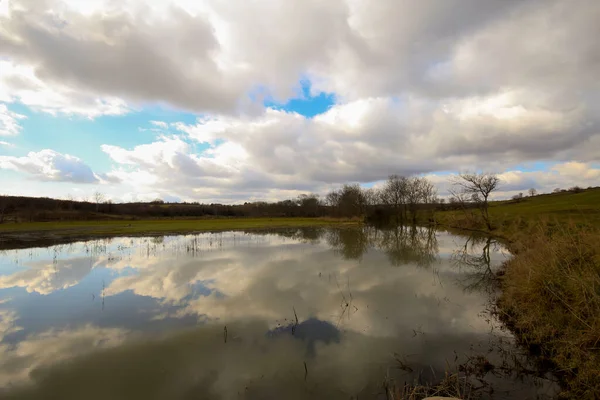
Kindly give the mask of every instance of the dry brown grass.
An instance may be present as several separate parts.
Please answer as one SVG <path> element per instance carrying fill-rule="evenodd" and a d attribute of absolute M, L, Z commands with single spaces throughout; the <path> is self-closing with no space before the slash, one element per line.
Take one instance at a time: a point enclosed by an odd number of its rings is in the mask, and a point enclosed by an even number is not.
<path fill-rule="evenodd" d="M 458 374 L 446 374 L 443 380 L 437 384 L 432 386 L 428 385 L 406 384 L 403 386 L 394 388 L 393 392 L 387 394 L 388 400 L 421 400 L 427 397 L 432 397 L 436 396 L 456 398 L 467 400 L 472 400 L 480 397 L 473 389 L 467 378 Z"/>
<path fill-rule="evenodd" d="M 565 397 L 594 398 L 600 394 L 600 231 L 596 228 L 587 227 L 572 223 L 554 224 L 541 222 L 534 228 L 525 225 L 513 244 L 517 254 L 507 262 L 502 281 L 503 292 L 498 302 L 498 309 L 505 321 L 513 328 L 522 342 L 532 348 L 538 349 L 542 356 L 552 362 L 564 379 L 566 386 Z"/>
<path fill-rule="evenodd" d="M 505 266 L 501 283 L 503 290 L 498 302 L 498 312 L 520 340 L 553 364 L 565 387 L 564 397 L 600 399 L 600 188 L 578 193 L 569 193 L 541 196 L 526 199 L 519 203 L 499 202 L 490 207 L 493 229 L 491 233 L 507 244 L 514 256 Z M 441 226 L 461 229 L 485 231 L 485 225 L 472 210 L 436 212 L 435 220 Z"/>

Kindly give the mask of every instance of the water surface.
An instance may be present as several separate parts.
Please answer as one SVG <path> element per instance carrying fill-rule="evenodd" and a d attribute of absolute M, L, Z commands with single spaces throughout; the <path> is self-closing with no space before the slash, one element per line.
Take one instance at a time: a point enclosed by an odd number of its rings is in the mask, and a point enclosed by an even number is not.
<path fill-rule="evenodd" d="M 483 355 L 496 368 L 481 374 L 479 394 L 486 398 L 511 399 L 547 398 L 556 388 L 545 379 L 515 374 L 511 369 L 514 362 L 528 366 L 510 336 L 487 311 L 493 291 L 494 270 L 509 256 L 503 248 L 489 239 L 464 237 L 418 228 L 397 228 L 382 230 L 367 227 L 340 229 L 312 228 L 245 233 L 233 232 L 194 235 L 97 240 L 43 248 L 11 250 L 0 253 L 0 395 L 7 398 L 106 399 L 146 399 L 385 398 L 383 384 L 438 380 L 446 370 Z"/>

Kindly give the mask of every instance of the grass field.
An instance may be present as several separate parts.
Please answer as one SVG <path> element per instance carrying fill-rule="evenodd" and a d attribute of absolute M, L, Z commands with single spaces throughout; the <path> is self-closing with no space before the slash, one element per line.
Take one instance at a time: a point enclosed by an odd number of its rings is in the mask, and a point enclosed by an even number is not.
<path fill-rule="evenodd" d="M 137 220 L 128 221 L 122 220 L 91 221 L 48 222 L 14 223 L 0 224 L 0 248 L 17 247 L 25 246 L 31 243 L 40 242 L 63 241 L 98 237 L 170 234 L 179 234 L 208 231 L 239 230 L 277 228 L 358 224 L 357 220 L 345 220 L 325 218 L 221 218 L 219 219 L 171 219 Z"/>
<path fill-rule="evenodd" d="M 505 265 L 501 279 L 502 290 L 497 302 L 497 309 L 501 318 L 516 334 L 520 341 L 554 364 L 556 373 L 563 378 L 564 398 L 596 398 L 600 392 L 600 189 L 593 189 L 578 193 L 562 193 L 525 198 L 520 202 L 497 202 L 490 205 L 490 216 L 494 229 L 492 233 L 504 239 L 514 255 Z M 478 210 L 437 212 L 434 219 L 441 225 L 455 228 L 485 230 L 485 225 L 479 216 Z"/>
<path fill-rule="evenodd" d="M 491 203 L 490 214 L 495 218 L 501 220 L 518 217 L 528 218 L 537 217 L 551 217 L 559 220 L 591 223 L 600 225 L 600 189 L 591 189 L 580 193 L 559 193 L 525 198 L 519 202 L 499 202 Z"/>
<path fill-rule="evenodd" d="M 592 189 L 579 193 L 570 192 L 526 197 L 519 202 L 511 201 L 505 201 L 491 202 L 489 210 L 491 220 L 494 227 L 494 234 L 502 236 L 511 241 L 518 241 L 520 234 L 530 235 L 530 229 L 535 229 L 541 223 L 549 225 L 555 225 L 574 224 L 583 226 L 600 228 L 600 189 Z M 467 229 L 485 229 L 476 209 L 445 211 L 437 212 L 435 216 L 436 221 L 440 224 L 453 227 Z"/>

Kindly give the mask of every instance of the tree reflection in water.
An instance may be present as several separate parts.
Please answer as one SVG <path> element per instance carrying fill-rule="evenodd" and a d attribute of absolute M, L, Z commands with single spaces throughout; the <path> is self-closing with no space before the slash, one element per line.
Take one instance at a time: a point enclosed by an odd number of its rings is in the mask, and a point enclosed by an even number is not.
<path fill-rule="evenodd" d="M 362 260 L 363 256 L 370 249 L 376 249 L 384 252 L 392 265 L 397 266 L 413 263 L 419 266 L 428 267 L 434 264 L 438 258 L 439 249 L 435 230 L 431 228 L 403 225 L 380 227 L 366 225 L 359 228 L 354 227 L 350 228 L 331 229 L 319 228 L 300 228 L 261 232 L 247 232 L 253 234 L 274 234 L 288 238 L 305 242 L 314 242 L 324 239 L 328 245 L 341 255 L 345 259 Z"/>
<path fill-rule="evenodd" d="M 499 243 L 491 237 L 474 235 L 467 238 L 463 246 L 454 251 L 452 258 L 453 265 L 461 272 L 458 282 L 463 288 L 464 291 L 470 293 L 480 291 L 486 292 L 491 294 L 495 289 L 497 278 L 496 271 L 492 268 L 492 264 L 490 254 L 490 248 L 497 250 Z"/>

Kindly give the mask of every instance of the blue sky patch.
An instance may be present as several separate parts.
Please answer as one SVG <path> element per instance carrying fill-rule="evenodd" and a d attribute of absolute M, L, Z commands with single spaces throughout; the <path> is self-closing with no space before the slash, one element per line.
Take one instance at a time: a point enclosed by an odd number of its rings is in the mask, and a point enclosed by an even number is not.
<path fill-rule="evenodd" d="M 271 108 L 291 112 L 295 112 L 308 118 L 324 113 L 336 103 L 335 95 L 331 93 L 320 93 L 316 96 L 312 96 L 311 91 L 311 83 L 307 80 L 301 80 L 298 92 L 298 97 L 289 100 L 285 103 L 279 103 L 271 99 L 265 100 L 264 105 Z"/>

